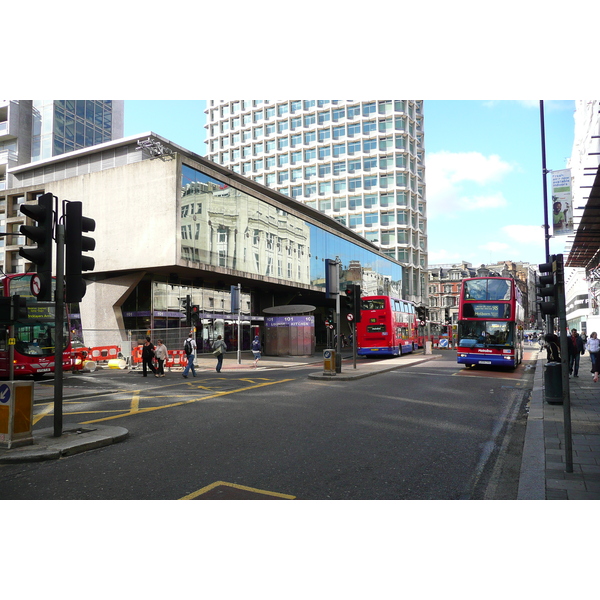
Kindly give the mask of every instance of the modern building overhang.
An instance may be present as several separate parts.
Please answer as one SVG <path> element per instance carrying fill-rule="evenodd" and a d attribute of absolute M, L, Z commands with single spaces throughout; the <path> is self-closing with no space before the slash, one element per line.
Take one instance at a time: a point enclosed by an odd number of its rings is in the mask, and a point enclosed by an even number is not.
<path fill-rule="evenodd" d="M 340 223 L 335 219 L 303 203 L 289 197 L 237 173 L 189 150 L 153 132 L 149 131 L 65 153 L 46 159 L 32 163 L 14 166 L 8 170 L 15 175 L 34 170 L 52 169 L 58 164 L 83 157 L 95 155 L 107 150 L 114 150 L 135 144 L 140 153 L 145 151 L 137 144 L 149 139 L 157 142 L 169 151 L 176 153 L 200 165 L 213 176 L 232 186 L 252 194 L 257 195 L 264 200 L 275 204 L 288 210 L 293 214 L 300 215 L 309 221 L 336 233 L 373 252 L 381 253 L 380 248 L 356 232 Z M 386 260 L 399 264 L 395 259 L 385 255 Z M 146 156 L 146 158 L 157 158 L 157 156 Z"/>
<path fill-rule="evenodd" d="M 600 167 L 597 171 L 580 223 L 576 231 L 575 238 L 565 263 L 567 267 L 579 267 L 588 270 L 595 268 L 600 262 Z"/>

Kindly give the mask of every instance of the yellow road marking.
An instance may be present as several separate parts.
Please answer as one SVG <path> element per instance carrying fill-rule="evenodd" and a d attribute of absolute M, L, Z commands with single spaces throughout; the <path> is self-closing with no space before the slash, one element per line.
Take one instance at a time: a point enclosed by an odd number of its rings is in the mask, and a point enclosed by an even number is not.
<path fill-rule="evenodd" d="M 134 392 L 131 403 L 130 409 L 130 413 L 132 414 L 138 412 L 139 408 L 139 401 L 140 399 L 139 390 L 135 392 Z"/>
<path fill-rule="evenodd" d="M 278 381 L 263 383 L 243 388 L 220 392 L 211 395 L 166 405 L 155 407 L 140 408 L 136 413 L 127 413 L 83 422 L 80 424 L 90 424 L 120 418 L 134 414 L 138 414 L 175 407 L 210 399 L 259 388 L 284 382 L 293 381 L 293 379 L 286 379 Z"/>
<path fill-rule="evenodd" d="M 44 417 L 48 415 L 53 409 L 54 408 L 54 404 L 53 403 L 49 403 L 48 405 L 41 410 L 38 414 L 34 415 L 32 424 L 34 425 L 38 422 Z"/>
<path fill-rule="evenodd" d="M 179 499 L 182 500 L 191 500 L 219 486 L 224 486 L 266 495 L 287 499 L 295 499 L 295 496 L 274 492 L 267 491 L 222 481 L 218 481 L 204 487 Z"/>

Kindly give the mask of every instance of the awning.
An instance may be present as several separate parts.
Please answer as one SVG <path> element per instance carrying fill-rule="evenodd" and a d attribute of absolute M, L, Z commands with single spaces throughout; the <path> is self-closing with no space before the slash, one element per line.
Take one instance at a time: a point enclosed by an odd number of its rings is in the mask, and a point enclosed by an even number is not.
<path fill-rule="evenodd" d="M 576 231 L 575 238 L 565 263 L 567 267 L 579 267 L 591 269 L 597 266 L 600 261 L 600 167 L 597 171 L 580 223 Z"/>

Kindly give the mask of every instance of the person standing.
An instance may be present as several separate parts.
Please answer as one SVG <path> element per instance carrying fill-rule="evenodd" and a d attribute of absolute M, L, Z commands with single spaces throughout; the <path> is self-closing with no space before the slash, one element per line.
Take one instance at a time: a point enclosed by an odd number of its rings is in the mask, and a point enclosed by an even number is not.
<path fill-rule="evenodd" d="M 261 343 L 258 335 L 257 334 L 252 342 L 252 347 L 251 347 L 254 357 L 254 368 L 256 368 L 259 360 L 260 360 L 261 356 Z"/>
<path fill-rule="evenodd" d="M 194 362 L 197 346 L 191 332 L 190 333 L 184 343 L 184 350 L 187 359 L 187 363 L 182 375 L 186 379 L 190 370 L 191 370 L 194 377 L 196 377 L 194 365 Z"/>
<path fill-rule="evenodd" d="M 217 355 L 217 360 L 216 371 L 219 372 L 221 371 L 223 360 L 224 354 L 227 350 L 227 346 L 223 340 L 221 335 L 218 335 L 217 339 L 214 343 L 213 348 L 213 354 Z"/>
<path fill-rule="evenodd" d="M 152 373 L 156 375 L 156 370 L 153 364 L 153 360 L 155 355 L 155 348 L 151 341 L 151 337 L 146 337 L 146 340 L 143 345 L 142 352 L 143 374 L 144 377 L 147 377 L 147 368 L 149 368 Z"/>
<path fill-rule="evenodd" d="M 164 368 L 164 363 L 168 357 L 168 352 L 167 348 L 159 338 L 155 351 L 155 355 L 158 362 L 158 366 L 157 373 L 155 373 L 155 377 L 165 377 Z"/>
<path fill-rule="evenodd" d="M 598 382 L 599 372 L 600 367 L 599 363 L 600 359 L 600 340 L 598 340 L 596 332 L 592 332 L 589 337 L 587 341 L 586 347 L 590 355 L 592 366 L 591 371 L 594 375 L 593 380 L 594 382 Z"/>
<path fill-rule="evenodd" d="M 572 329 L 571 334 L 567 339 L 568 345 L 569 367 L 569 373 L 578 378 L 579 365 L 580 363 L 580 355 L 584 353 L 585 349 L 583 342 L 576 329 Z"/>

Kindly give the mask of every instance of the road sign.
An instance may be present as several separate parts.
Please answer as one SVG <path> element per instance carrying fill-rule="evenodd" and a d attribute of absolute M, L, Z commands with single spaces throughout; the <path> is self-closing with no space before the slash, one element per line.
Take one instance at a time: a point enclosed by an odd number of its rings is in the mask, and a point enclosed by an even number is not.
<path fill-rule="evenodd" d="M 0 386 L 0 403 L 1 403 L 5 404 L 9 402 L 11 394 L 11 389 L 7 384 L 3 384 L 1 385 Z"/>
<path fill-rule="evenodd" d="M 30 289 L 33 296 L 37 298 L 40 292 L 41 288 L 41 281 L 39 275 L 35 274 L 37 275 L 32 276 L 30 282 Z"/>
<path fill-rule="evenodd" d="M 353 321 L 354 317 L 352 313 L 348 313 L 347 318 L 348 321 Z"/>
<path fill-rule="evenodd" d="M 448 340 L 443 338 L 439 340 L 439 346 L 442 348 L 447 348 L 448 346 Z"/>

